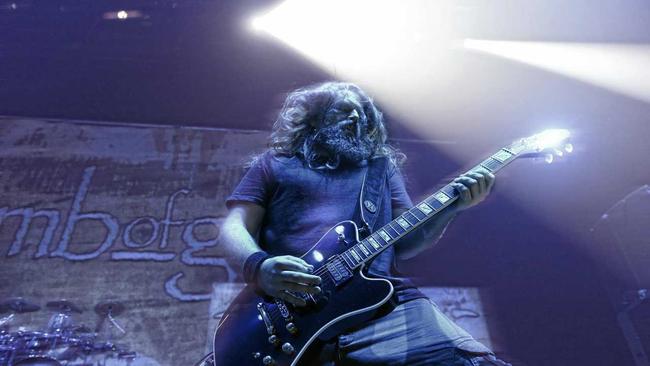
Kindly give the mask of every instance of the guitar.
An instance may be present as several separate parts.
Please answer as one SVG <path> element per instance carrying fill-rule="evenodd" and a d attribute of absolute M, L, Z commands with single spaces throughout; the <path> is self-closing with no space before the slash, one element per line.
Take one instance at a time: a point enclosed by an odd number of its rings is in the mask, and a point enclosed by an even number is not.
<path fill-rule="evenodd" d="M 372 318 L 378 309 L 393 296 L 393 286 L 387 279 L 368 277 L 363 270 L 374 257 L 453 203 L 460 196 L 450 183 L 364 239 L 360 241 L 357 225 L 351 221 L 340 222 L 327 231 L 301 258 L 315 267 L 314 273 L 322 278 L 321 293 L 317 295 L 293 293 L 308 302 L 306 307 L 295 307 L 279 299 L 259 296 L 251 286 L 246 286 L 237 296 L 223 315 L 214 335 L 213 361 L 215 366 L 244 365 L 297 365 L 308 349 L 317 339 L 329 340 L 348 329 Z M 500 150 L 470 170 L 482 168 L 495 173 L 518 158 L 546 156 L 547 161 L 563 154 L 561 147 L 568 153 L 573 149 L 567 141 L 570 134 L 565 130 L 548 130 L 539 134 L 519 140 Z"/>

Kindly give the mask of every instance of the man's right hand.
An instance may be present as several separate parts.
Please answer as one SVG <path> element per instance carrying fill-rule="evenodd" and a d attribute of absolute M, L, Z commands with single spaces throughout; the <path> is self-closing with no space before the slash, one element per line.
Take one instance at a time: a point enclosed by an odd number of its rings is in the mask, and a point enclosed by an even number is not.
<path fill-rule="evenodd" d="M 312 272 L 314 267 L 303 260 L 297 257 L 287 255 L 268 258 L 262 263 L 257 276 L 257 285 L 268 295 L 279 298 L 292 304 L 298 306 L 305 306 L 306 302 L 302 299 L 286 291 L 299 292 L 303 292 L 309 294 L 318 294 L 322 290 L 317 286 L 322 282 L 320 277 L 308 274 Z"/>

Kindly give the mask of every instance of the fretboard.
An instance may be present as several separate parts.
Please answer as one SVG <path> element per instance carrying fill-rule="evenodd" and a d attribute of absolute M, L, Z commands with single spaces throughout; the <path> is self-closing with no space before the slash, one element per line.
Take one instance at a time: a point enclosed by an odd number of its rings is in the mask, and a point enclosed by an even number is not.
<path fill-rule="evenodd" d="M 344 252 L 340 256 L 350 268 L 354 269 L 367 262 L 433 217 L 457 200 L 459 195 L 453 185 L 449 183 L 410 209 Z M 481 168 L 495 173 L 516 159 L 520 152 L 518 148 L 513 146 L 501 149 L 490 157 L 468 171 L 472 171 Z"/>

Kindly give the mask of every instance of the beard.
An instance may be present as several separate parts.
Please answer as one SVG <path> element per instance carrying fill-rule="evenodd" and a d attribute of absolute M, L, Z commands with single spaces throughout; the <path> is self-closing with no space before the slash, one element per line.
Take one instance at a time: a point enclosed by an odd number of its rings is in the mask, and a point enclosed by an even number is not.
<path fill-rule="evenodd" d="M 324 127 L 306 138 L 303 147 L 303 155 L 310 168 L 317 169 L 335 169 L 342 165 L 358 165 L 363 161 L 371 157 L 375 149 L 376 144 L 366 136 L 364 126 L 354 124 L 353 127 L 343 127 L 339 125 L 335 125 Z"/>

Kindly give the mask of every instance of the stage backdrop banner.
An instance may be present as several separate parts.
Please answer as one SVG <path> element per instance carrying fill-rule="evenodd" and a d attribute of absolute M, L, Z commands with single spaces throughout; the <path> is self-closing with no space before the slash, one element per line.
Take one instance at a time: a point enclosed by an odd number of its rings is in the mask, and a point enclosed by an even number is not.
<path fill-rule="evenodd" d="M 67 298 L 85 312 L 73 315 L 74 322 L 98 330 L 100 339 L 120 344 L 163 365 L 191 365 L 201 358 L 204 348 L 212 283 L 235 282 L 236 275 L 226 262 L 216 243 L 220 225 L 225 213 L 224 199 L 244 172 L 244 163 L 256 149 L 263 148 L 266 133 L 211 129 L 201 129 L 4 118 L 0 125 L 0 220 L 1 280 L 0 301 L 13 297 L 22 297 L 43 307 L 41 311 L 14 316 L 10 324 L 12 329 L 44 330 L 52 313 L 44 307 L 48 302 Z M 94 311 L 96 305 L 109 302 L 121 303 L 126 310 L 114 319 L 125 333 Z"/>
<path fill-rule="evenodd" d="M 122 349 L 137 352 L 138 358 L 130 365 L 193 365 L 208 351 L 214 327 L 224 308 L 241 285 L 236 273 L 225 260 L 217 241 L 220 225 L 226 213 L 224 200 L 244 173 L 246 162 L 264 147 L 268 131 L 248 131 L 75 121 L 21 119 L 4 117 L 0 123 L 0 302 L 19 296 L 42 307 L 39 311 L 16 315 L 3 326 L 10 332 L 27 331 L 46 332 L 53 312 L 45 306 L 49 301 L 68 300 L 84 311 L 72 314 L 72 326 L 86 326 L 85 332 L 96 332 L 95 343 L 114 343 Z M 447 311 L 452 318 L 471 322 L 463 325 L 489 345 L 485 318 L 475 290 L 445 290 L 445 301 L 456 304 Z M 71 360 L 68 365 L 103 362 L 107 365 L 126 365 L 125 361 L 110 353 L 103 353 L 85 360 Z M 105 311 L 110 304 L 115 310 L 113 322 L 107 318 Z"/>

